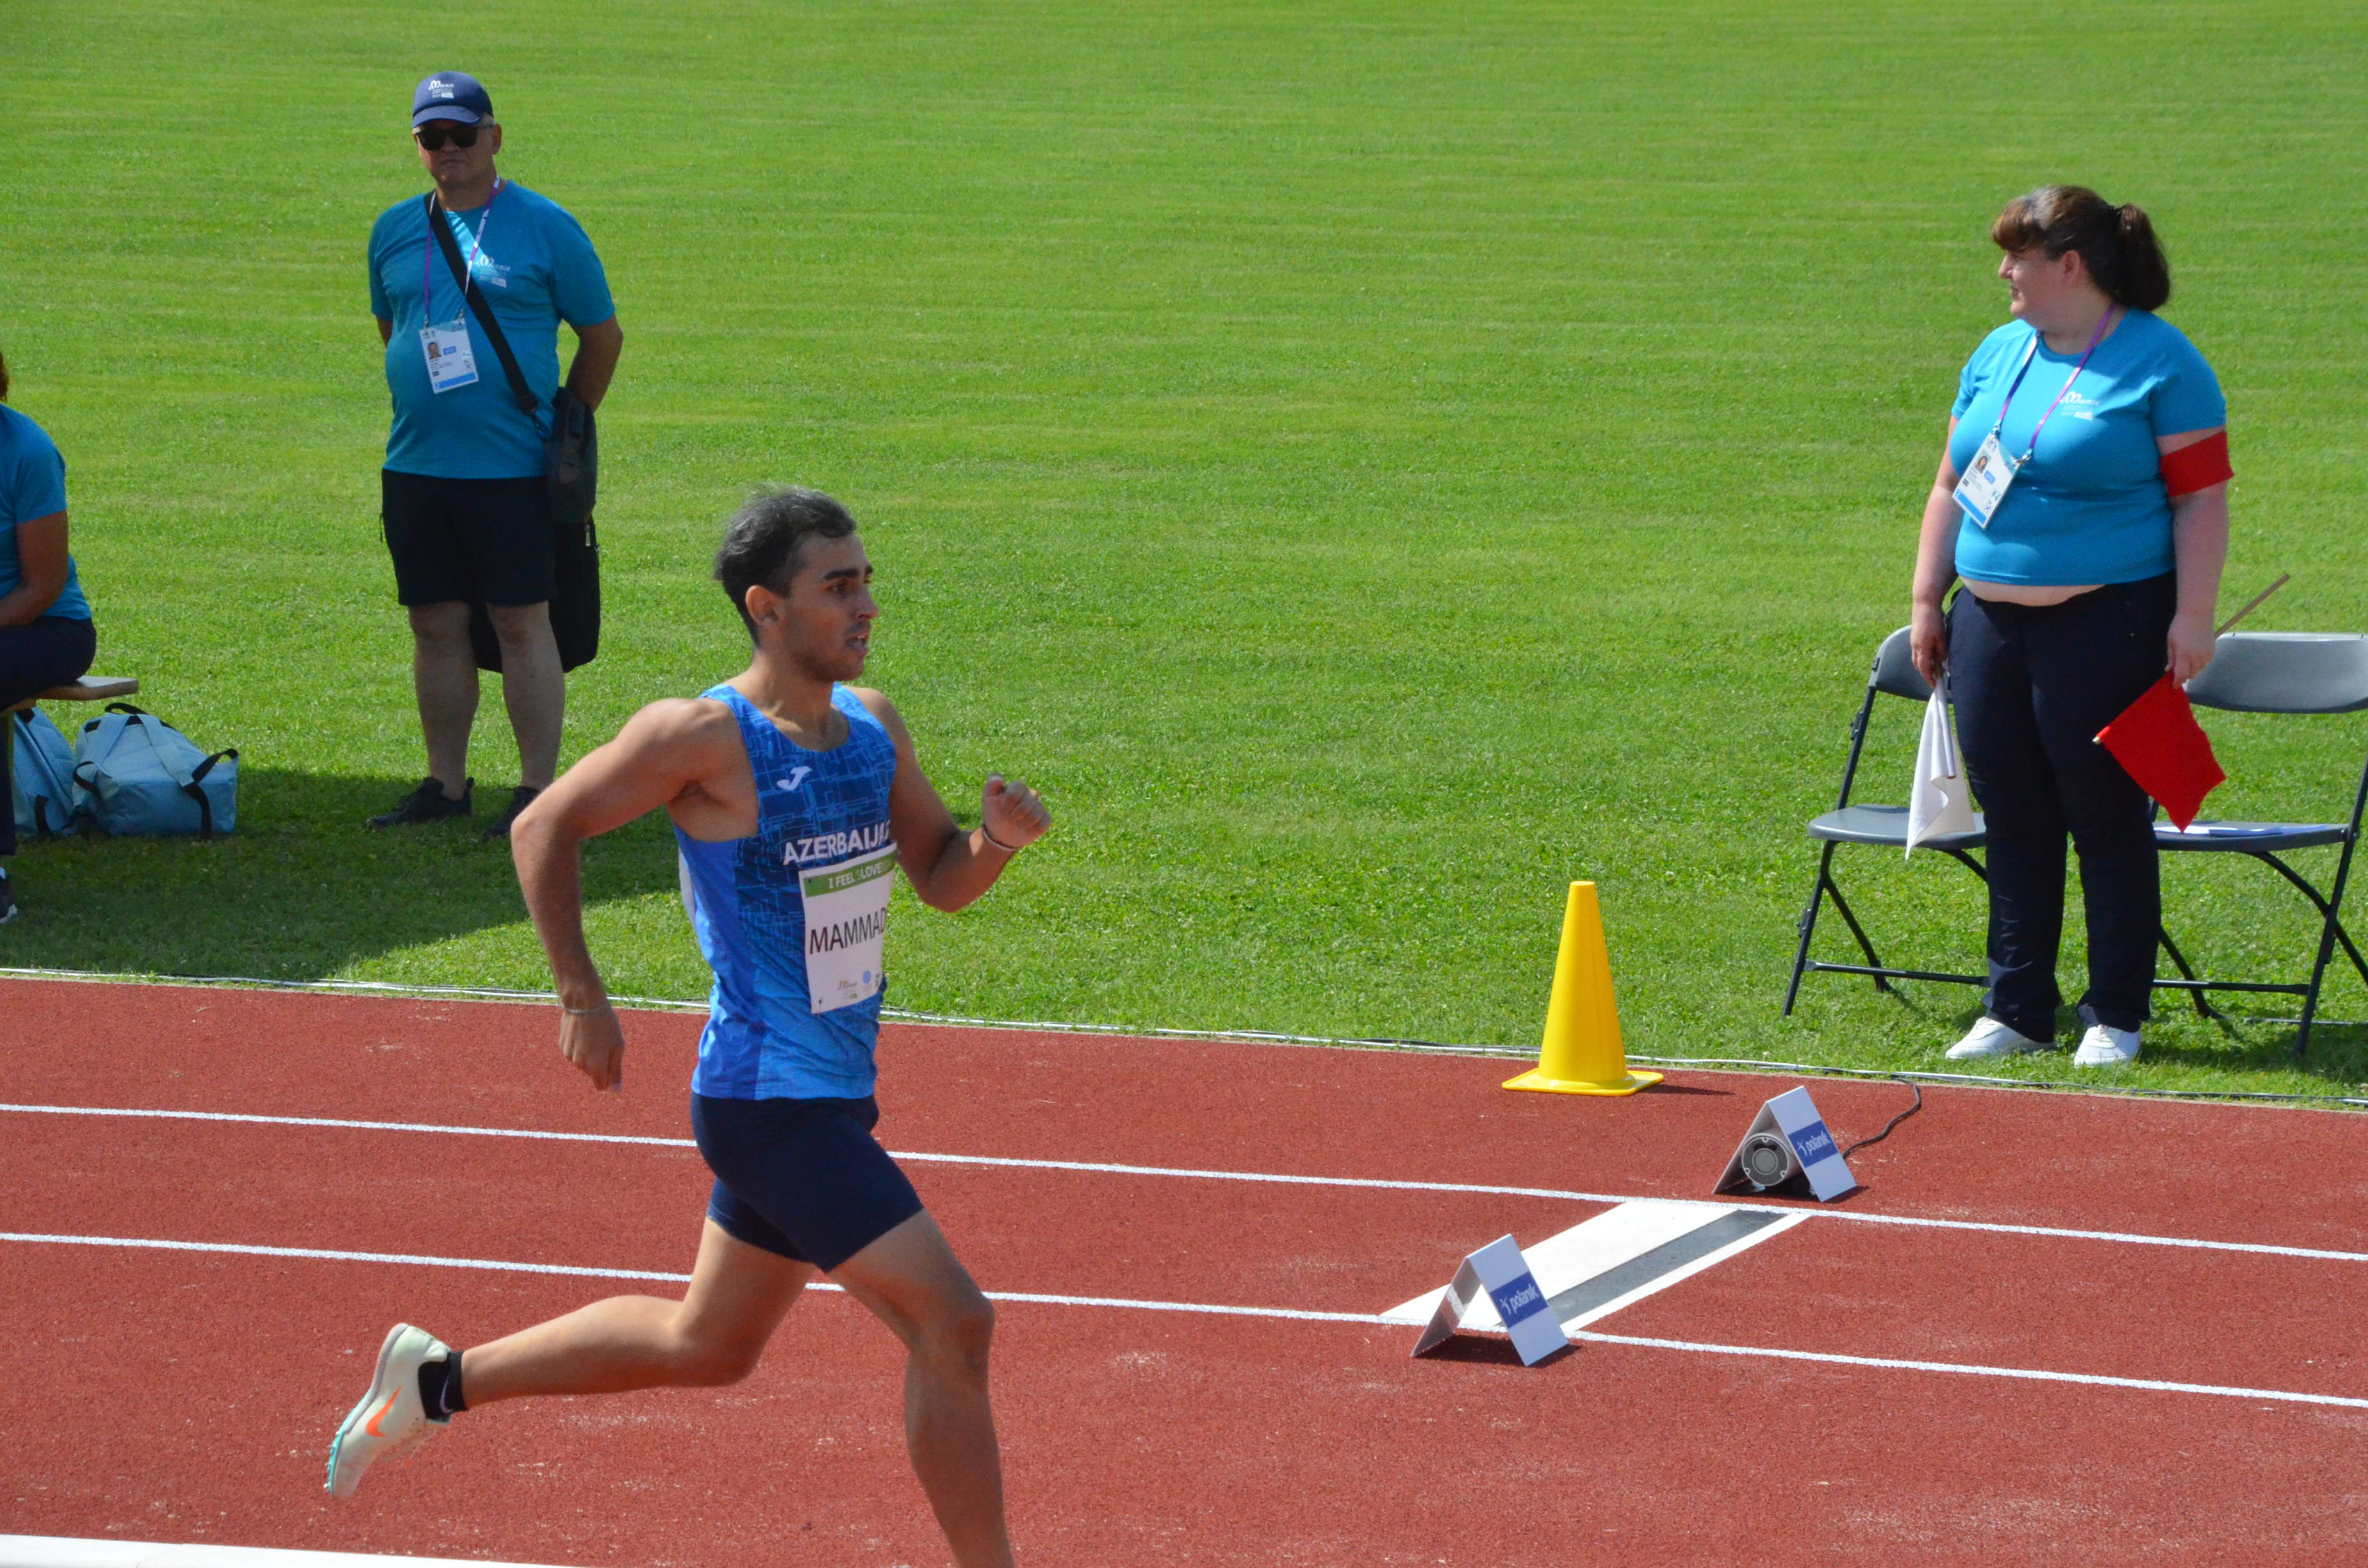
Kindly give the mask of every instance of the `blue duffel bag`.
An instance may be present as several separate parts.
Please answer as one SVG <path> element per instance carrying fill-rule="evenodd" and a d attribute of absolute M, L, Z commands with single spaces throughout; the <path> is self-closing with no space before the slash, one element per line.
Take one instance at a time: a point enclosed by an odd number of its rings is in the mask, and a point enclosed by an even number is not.
<path fill-rule="evenodd" d="M 79 798 L 85 801 L 97 828 L 112 835 L 195 835 L 206 838 L 235 829 L 237 756 L 235 748 L 207 756 L 176 730 L 130 703 L 109 703 L 104 716 L 84 723 L 75 749 L 74 777 Z"/>
<path fill-rule="evenodd" d="M 42 838 L 71 835 L 87 824 L 76 808 L 73 754 L 63 733 L 48 717 L 34 709 L 11 713 L 7 721 L 14 730 L 11 777 L 12 810 L 17 833 Z"/>

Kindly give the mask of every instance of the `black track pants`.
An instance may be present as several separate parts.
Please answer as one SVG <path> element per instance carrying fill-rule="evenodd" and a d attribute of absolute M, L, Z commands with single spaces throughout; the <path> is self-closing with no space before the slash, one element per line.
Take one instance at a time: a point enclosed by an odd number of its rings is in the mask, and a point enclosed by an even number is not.
<path fill-rule="evenodd" d="M 1988 601 L 1962 591 L 1950 608 L 1948 666 L 1967 770 L 1987 821 L 1989 893 L 1987 1014 L 2033 1040 L 2052 1040 L 2060 995 L 2055 975 L 2064 916 L 2066 836 L 2079 856 L 2089 945 L 2089 986 L 2079 1006 L 2082 1022 L 2135 1030 L 2147 1018 L 2161 914 L 2157 858 L 2146 795 L 2093 737 L 2161 676 L 2167 666 L 2166 638 L 2176 606 L 2176 576 L 2106 586 L 2057 606 L 2036 608 Z"/>

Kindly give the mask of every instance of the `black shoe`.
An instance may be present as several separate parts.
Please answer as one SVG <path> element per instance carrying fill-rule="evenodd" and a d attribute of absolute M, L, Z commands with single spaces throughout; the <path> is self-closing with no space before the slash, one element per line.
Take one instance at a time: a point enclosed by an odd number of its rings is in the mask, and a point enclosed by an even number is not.
<path fill-rule="evenodd" d="M 441 782 L 433 777 L 427 778 L 391 811 L 369 819 L 368 825 L 375 830 L 414 824 L 472 813 L 473 778 L 465 780 L 461 796 L 456 801 L 446 797 Z"/>
<path fill-rule="evenodd" d="M 5 870 L 0 870 L 0 925 L 4 925 L 16 918 L 19 911 L 14 896 L 10 880 Z"/>
<path fill-rule="evenodd" d="M 508 802 L 499 817 L 482 832 L 482 836 L 487 840 L 507 839 L 518 815 L 543 791 L 539 789 L 521 785 L 515 788 Z"/>

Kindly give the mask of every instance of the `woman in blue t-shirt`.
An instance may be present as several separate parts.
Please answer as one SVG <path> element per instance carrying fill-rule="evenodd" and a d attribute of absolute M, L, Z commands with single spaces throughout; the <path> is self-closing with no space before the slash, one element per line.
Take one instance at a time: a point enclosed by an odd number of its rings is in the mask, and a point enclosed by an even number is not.
<path fill-rule="evenodd" d="M 9 382 L 5 358 L 0 358 L 0 712 L 40 691 L 74 680 L 87 671 L 95 654 L 95 631 L 69 548 L 63 462 L 56 448 L 37 424 L 6 405 Z M 15 850 L 15 821 L 6 748 L 0 748 L 0 857 Z M 17 907 L 6 869 L 0 867 L 0 925 L 14 917 Z"/>
<path fill-rule="evenodd" d="M 2014 320 L 1987 336 L 1964 367 L 1941 461 L 1925 508 L 1913 588 L 1913 656 L 1928 681 L 1948 675 L 1971 781 L 1987 819 L 1989 986 L 1983 1018 L 1947 1054 L 1958 1061 L 2046 1048 L 2054 1041 L 2067 834 L 2081 863 L 2089 973 L 2076 1065 L 2105 1066 L 2135 1060 L 2148 1011 L 2160 917 L 2157 865 L 2148 798 L 2093 737 L 2166 671 L 2183 685 L 2214 657 L 2214 611 L 2228 541 L 2226 403 L 2210 366 L 2177 329 L 2154 314 L 2171 292 L 2166 262 L 2146 213 L 2078 187 L 2048 186 L 2010 202 L 1992 226 Z M 1942 607 L 1955 579 L 1966 589 Z"/>

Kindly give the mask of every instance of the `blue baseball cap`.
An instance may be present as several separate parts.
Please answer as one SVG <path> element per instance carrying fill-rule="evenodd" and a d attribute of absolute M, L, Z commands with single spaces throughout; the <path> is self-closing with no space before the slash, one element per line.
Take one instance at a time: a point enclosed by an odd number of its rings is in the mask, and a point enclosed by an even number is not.
<path fill-rule="evenodd" d="M 439 72 L 423 80 L 415 90 L 412 123 L 414 130 L 431 120 L 443 119 L 473 125 L 495 118 L 488 93 L 474 77 L 460 72 Z"/>

